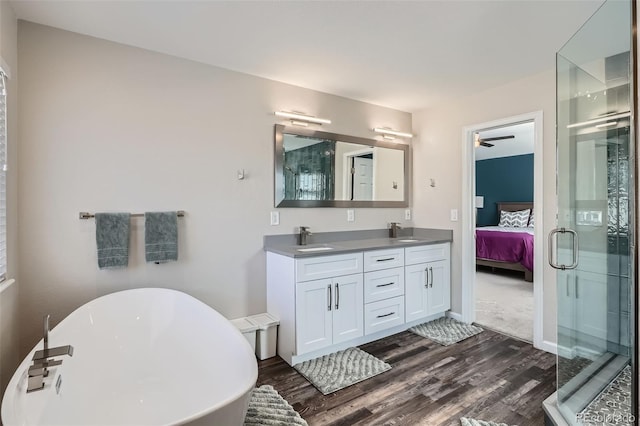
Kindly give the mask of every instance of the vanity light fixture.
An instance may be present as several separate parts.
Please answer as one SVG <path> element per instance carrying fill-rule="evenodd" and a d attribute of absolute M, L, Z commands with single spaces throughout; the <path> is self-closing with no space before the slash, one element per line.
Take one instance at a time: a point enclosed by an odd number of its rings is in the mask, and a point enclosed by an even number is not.
<path fill-rule="evenodd" d="M 389 139 L 389 137 L 397 136 L 400 137 L 410 138 L 414 136 L 413 134 L 404 132 L 397 131 L 389 128 L 383 128 L 375 127 L 377 128 L 373 128 L 373 131 L 377 133 L 381 133 L 385 139 Z"/>
<path fill-rule="evenodd" d="M 600 123 L 606 122 L 610 120 L 614 120 L 622 118 L 626 118 L 631 116 L 631 112 L 624 112 L 622 113 L 617 113 L 611 114 L 601 117 L 583 122 L 573 123 L 566 126 L 568 129 L 573 128 L 586 126 L 593 125 Z"/>
<path fill-rule="evenodd" d="M 291 112 L 281 111 L 276 111 L 275 114 L 277 116 L 287 118 L 291 120 L 291 124 L 298 125 L 306 126 L 310 123 L 317 124 L 331 124 L 331 120 L 327 119 L 310 116 L 304 114 Z"/>

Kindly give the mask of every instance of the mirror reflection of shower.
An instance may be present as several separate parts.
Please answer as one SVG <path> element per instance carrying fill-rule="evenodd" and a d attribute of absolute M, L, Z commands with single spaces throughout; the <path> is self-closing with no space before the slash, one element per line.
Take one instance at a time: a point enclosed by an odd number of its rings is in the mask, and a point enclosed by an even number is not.
<path fill-rule="evenodd" d="M 284 133 L 283 138 L 283 161 L 282 170 L 285 200 L 333 200 L 356 201 L 396 201 L 401 202 L 405 200 L 405 150 L 386 147 L 369 145 Z"/>

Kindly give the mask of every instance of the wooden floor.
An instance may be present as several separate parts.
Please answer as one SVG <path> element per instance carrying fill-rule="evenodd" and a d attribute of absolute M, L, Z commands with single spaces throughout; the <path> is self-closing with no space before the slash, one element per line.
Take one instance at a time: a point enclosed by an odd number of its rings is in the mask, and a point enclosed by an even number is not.
<path fill-rule="evenodd" d="M 269 383 L 312 425 L 460 425 L 459 417 L 467 417 L 522 426 L 544 424 L 542 401 L 555 391 L 555 356 L 535 349 L 530 344 L 487 330 L 478 335 L 453 345 L 445 347 L 409 332 L 405 332 L 361 346 L 360 348 L 391 364 L 392 369 L 375 377 L 328 395 L 324 396 L 297 372 L 278 357 L 259 362 L 258 386 Z"/>

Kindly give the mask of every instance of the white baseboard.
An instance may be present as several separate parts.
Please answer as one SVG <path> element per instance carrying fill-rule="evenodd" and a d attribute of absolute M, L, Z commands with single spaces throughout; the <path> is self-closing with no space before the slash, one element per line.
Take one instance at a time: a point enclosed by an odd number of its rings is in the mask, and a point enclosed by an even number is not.
<path fill-rule="evenodd" d="M 586 358 L 593 361 L 597 359 L 601 356 L 603 352 L 581 346 L 577 346 L 569 348 L 560 346 L 557 346 L 556 354 L 560 354 L 562 357 L 572 359 L 576 357 Z"/>
<path fill-rule="evenodd" d="M 539 349 L 540 349 L 553 354 L 556 355 L 558 354 L 558 348 L 557 343 L 552 342 L 544 340 L 543 339 L 542 345 L 540 345 Z"/>
<path fill-rule="evenodd" d="M 462 315 L 458 313 L 450 311 L 447 311 L 446 314 L 447 317 L 454 319 L 458 321 L 464 322 L 462 318 Z"/>

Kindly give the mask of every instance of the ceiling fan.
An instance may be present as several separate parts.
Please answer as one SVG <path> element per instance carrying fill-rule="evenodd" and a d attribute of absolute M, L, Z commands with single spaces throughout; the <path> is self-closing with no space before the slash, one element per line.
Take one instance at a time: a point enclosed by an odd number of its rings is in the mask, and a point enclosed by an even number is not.
<path fill-rule="evenodd" d="M 489 147 L 489 148 L 494 146 L 495 145 L 487 142 L 492 141 L 507 139 L 512 139 L 516 137 L 513 135 L 500 136 L 496 137 L 486 138 L 480 138 L 479 133 L 475 131 L 474 138 L 474 143 L 476 147 L 480 146 Z"/>

